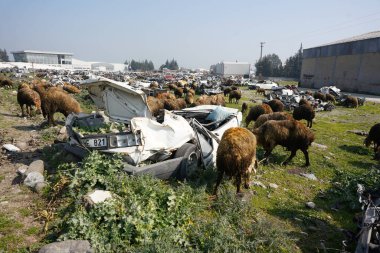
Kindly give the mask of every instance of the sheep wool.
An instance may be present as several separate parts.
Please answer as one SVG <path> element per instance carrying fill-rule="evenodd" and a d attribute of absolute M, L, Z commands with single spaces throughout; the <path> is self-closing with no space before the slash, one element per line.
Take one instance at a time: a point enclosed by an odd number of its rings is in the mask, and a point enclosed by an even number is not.
<path fill-rule="evenodd" d="M 234 127 L 225 131 L 217 150 L 217 160 L 216 162 L 218 174 L 217 181 L 214 190 L 214 195 L 216 195 L 218 187 L 223 179 L 223 175 L 225 174 L 230 177 L 234 177 L 237 189 L 237 193 L 241 193 L 241 184 L 244 179 L 244 187 L 249 188 L 249 177 L 252 170 L 252 164 L 257 168 L 256 153 L 256 138 L 249 130 L 239 127 Z"/>

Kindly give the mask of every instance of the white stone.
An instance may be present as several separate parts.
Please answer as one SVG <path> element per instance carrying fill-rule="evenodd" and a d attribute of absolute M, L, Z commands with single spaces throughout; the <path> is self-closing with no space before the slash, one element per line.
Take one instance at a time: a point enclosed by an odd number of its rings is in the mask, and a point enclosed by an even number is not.
<path fill-rule="evenodd" d="M 265 189 L 267 189 L 267 188 L 262 182 L 258 181 L 252 181 L 250 185 L 259 186 Z"/>
<path fill-rule="evenodd" d="M 315 175 L 311 173 L 300 173 L 300 175 L 309 179 L 316 181 L 317 179 Z"/>
<path fill-rule="evenodd" d="M 20 148 L 17 147 L 12 144 L 4 144 L 3 147 L 5 149 L 8 151 L 13 152 L 17 152 L 21 151 Z"/>
<path fill-rule="evenodd" d="M 317 205 L 313 202 L 307 202 L 306 204 L 306 208 L 307 207 L 311 209 L 314 209 L 316 206 Z"/>
<path fill-rule="evenodd" d="M 24 181 L 24 183 L 27 187 L 28 186 L 32 188 L 35 188 L 36 184 L 44 182 L 44 177 L 41 173 L 37 172 L 32 172 L 28 174 Z"/>
<path fill-rule="evenodd" d="M 274 189 L 277 189 L 279 186 L 277 184 L 271 183 L 270 182 L 269 187 L 270 187 Z"/>
<path fill-rule="evenodd" d="M 311 146 L 316 147 L 323 150 L 326 150 L 328 147 L 325 145 L 320 144 L 313 142 L 311 145 Z"/>
<path fill-rule="evenodd" d="M 92 192 L 87 194 L 86 197 L 87 201 L 88 199 L 91 204 L 96 204 L 101 203 L 108 199 L 112 198 L 112 195 L 110 191 L 98 190 L 96 190 Z"/>
<path fill-rule="evenodd" d="M 52 243 L 44 246 L 37 252 L 40 253 L 69 253 L 73 252 L 78 253 L 92 253 L 94 252 L 89 242 L 85 240 L 65 240 L 67 241 L 57 242 Z"/>
<path fill-rule="evenodd" d="M 66 126 L 64 126 L 60 129 L 59 134 L 67 134 L 67 131 Z"/>

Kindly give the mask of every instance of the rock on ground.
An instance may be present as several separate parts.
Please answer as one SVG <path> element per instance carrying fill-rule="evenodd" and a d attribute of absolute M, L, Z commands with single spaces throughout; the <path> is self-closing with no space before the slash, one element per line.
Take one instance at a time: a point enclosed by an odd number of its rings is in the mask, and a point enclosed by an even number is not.
<path fill-rule="evenodd" d="M 36 160 L 32 162 L 28 167 L 27 172 L 26 170 L 26 175 L 27 175 L 32 172 L 37 172 L 43 175 L 44 171 L 44 162 L 41 160 Z"/>
<path fill-rule="evenodd" d="M 66 240 L 68 241 L 57 242 L 45 245 L 37 252 L 40 253 L 75 253 L 91 253 L 95 252 L 91 249 L 90 243 L 86 240 Z"/>
<path fill-rule="evenodd" d="M 26 177 L 24 181 L 24 184 L 29 187 L 34 188 L 36 187 L 37 183 L 43 183 L 44 181 L 44 177 L 41 173 L 37 172 L 30 172 Z"/>
<path fill-rule="evenodd" d="M 314 209 L 316 206 L 317 205 L 313 202 L 308 202 L 304 205 L 307 205 L 305 206 L 311 209 Z"/>

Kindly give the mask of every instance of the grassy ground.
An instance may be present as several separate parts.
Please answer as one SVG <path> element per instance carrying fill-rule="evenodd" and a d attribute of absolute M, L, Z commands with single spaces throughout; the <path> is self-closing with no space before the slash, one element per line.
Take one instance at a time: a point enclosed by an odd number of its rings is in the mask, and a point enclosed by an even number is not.
<path fill-rule="evenodd" d="M 293 236 L 302 252 L 315 252 L 322 249 L 321 242 L 326 248 L 341 249 L 343 237 L 342 229 L 355 231 L 355 225 L 352 221 L 355 212 L 360 212 L 355 192 L 356 182 L 372 183 L 371 174 L 377 173 L 378 167 L 377 162 L 372 160 L 373 151 L 366 148 L 363 144 L 364 137 L 346 131 L 356 129 L 369 131 L 370 127 L 376 123 L 380 122 L 380 110 L 377 104 L 366 104 L 365 106 L 354 109 L 339 107 L 331 112 L 317 112 L 313 127 L 316 137 L 315 142 L 327 146 L 326 151 L 314 146 L 310 148 L 311 167 L 305 168 L 301 167 L 305 161 L 302 152 L 298 153 L 291 164 L 285 167 L 279 164 L 290 154 L 279 146 L 275 149 L 272 163 L 266 166 L 262 165 L 254 178 L 265 184 L 274 183 L 278 185 L 277 189 L 254 188 L 257 194 L 252 200 L 252 208 L 256 211 L 265 214 L 268 218 L 280 223 L 294 232 Z M 318 178 L 317 182 L 298 175 L 302 173 L 312 173 Z M 304 206 L 307 201 L 312 201 L 317 204 L 315 209 L 309 209 Z M 231 107 L 240 108 L 244 99 L 237 105 L 226 104 Z M 263 152 L 259 147 L 258 152 L 259 159 L 263 157 Z M 253 91 L 248 91 L 248 98 Z"/>
<path fill-rule="evenodd" d="M 326 150 L 313 146 L 309 148 L 311 166 L 307 168 L 302 167 L 304 160 L 302 152 L 298 153 L 291 164 L 285 167 L 279 164 L 290 154 L 279 146 L 274 151 L 270 165 L 261 165 L 256 175 L 252 175 L 252 180 L 262 182 L 267 188 L 265 189 L 259 186 L 251 186 L 251 189 L 246 191 L 246 195 L 253 194 L 252 198 L 244 198 L 247 210 L 241 213 L 233 209 L 234 202 L 230 198 L 237 198 L 234 194 L 235 188 L 229 180 L 225 179 L 221 187 L 220 200 L 216 201 L 207 198 L 214 183 L 215 174 L 212 170 L 202 174 L 201 178 L 185 182 L 198 191 L 196 198 L 201 199 L 199 203 L 202 208 L 193 220 L 194 230 L 200 233 L 198 240 L 205 238 L 202 244 L 215 243 L 219 239 L 222 246 L 224 240 L 232 239 L 226 237 L 230 229 L 236 229 L 244 224 L 244 235 L 248 238 L 236 237 L 248 241 L 253 232 L 246 227 L 247 224 L 260 231 L 260 236 L 270 243 L 273 238 L 286 241 L 287 247 L 279 246 L 270 252 L 335 252 L 343 247 L 341 242 L 345 239 L 342 229 L 355 231 L 355 224 L 351 221 L 356 212 L 360 210 L 355 192 L 357 181 L 372 186 L 378 183 L 378 163 L 372 160 L 373 151 L 367 148 L 363 144 L 364 137 L 346 131 L 355 129 L 368 131 L 371 126 L 380 121 L 380 111 L 377 104 L 368 104 L 355 110 L 339 107 L 331 112 L 318 112 L 313 127 L 316 137 L 315 143 L 326 145 Z M 16 232 L 26 226 L 0 211 L 0 246 L 5 241 L 15 249 L 20 244 L 25 244 Z M 262 97 L 243 87 L 243 97 L 238 104 L 227 104 L 227 106 L 241 109 L 242 102 L 247 102 L 251 105 L 259 103 Z M 14 114 L 18 110 L 14 96 L 10 91 L 2 90 L 1 98 L 7 97 L 0 105 L 6 110 Z M 77 97 L 85 111 L 90 112 L 95 108 L 87 99 L 87 95 L 83 93 Z M 41 129 L 41 138 L 46 141 L 52 141 L 55 132 L 49 129 Z M 23 206 L 17 210 L 20 216 L 28 216 L 33 211 Z M 224 218 L 235 215 L 240 218 L 240 222 L 224 223 Z M 313 173 L 319 180 L 314 181 L 298 175 L 302 173 Z M 24 229 L 26 234 L 32 235 L 40 229 L 33 226 Z M 179 187 L 177 182 L 169 181 L 164 187 L 170 187 L 175 190 Z M 309 201 L 313 201 L 316 205 L 316 209 L 309 209 L 304 204 Z M 263 158 L 263 150 L 258 148 L 258 159 Z M 4 122 L 0 117 L 0 126 L 5 127 L 9 122 Z M 278 189 L 268 187 L 270 183 L 278 184 Z M 218 223 L 218 228 L 211 226 L 214 221 Z M 0 185 L 4 179 L 0 173 Z M 280 230 L 282 234 L 276 234 L 274 230 Z M 353 252 L 353 244 L 347 249 Z M 207 234 L 211 235 L 215 238 L 208 238 Z M 209 227 L 209 231 L 201 231 Z M 226 204 L 229 200 L 233 204 Z M 209 249 L 216 249 L 215 245 Z M 156 187 L 161 187 L 158 182 Z M 204 246 L 203 251 L 208 248 Z"/>

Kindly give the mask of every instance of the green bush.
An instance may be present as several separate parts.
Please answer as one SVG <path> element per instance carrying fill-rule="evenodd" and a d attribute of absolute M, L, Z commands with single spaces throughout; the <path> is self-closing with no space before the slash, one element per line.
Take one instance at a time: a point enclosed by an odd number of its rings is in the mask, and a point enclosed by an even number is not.
<path fill-rule="evenodd" d="M 222 187 L 220 197 L 214 201 L 209 200 L 209 196 L 206 192 L 206 186 L 190 186 L 190 184 L 164 181 L 147 176 L 130 176 L 121 171 L 122 167 L 121 157 L 110 157 L 93 151 L 83 162 L 80 166 L 73 164 L 67 164 L 59 167 L 60 174 L 55 180 L 55 185 L 60 182 L 60 178 L 70 178 L 70 183 L 66 185 L 65 195 L 68 201 L 63 201 L 59 214 L 61 221 L 55 225 L 54 230 L 59 236 L 58 240 L 75 239 L 82 239 L 89 240 L 92 246 L 99 252 L 250 252 L 254 250 L 264 252 L 294 252 L 294 246 L 285 233 L 276 231 L 267 223 L 263 225 L 255 219 L 248 203 L 242 201 L 227 187 Z M 110 190 L 114 198 L 90 207 L 85 207 L 83 200 L 84 195 L 95 189 Z M 52 186 L 50 196 L 56 196 L 57 187 Z"/>

